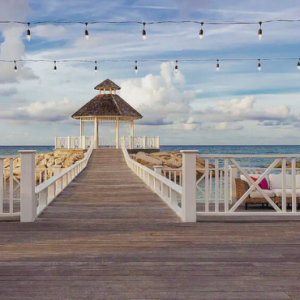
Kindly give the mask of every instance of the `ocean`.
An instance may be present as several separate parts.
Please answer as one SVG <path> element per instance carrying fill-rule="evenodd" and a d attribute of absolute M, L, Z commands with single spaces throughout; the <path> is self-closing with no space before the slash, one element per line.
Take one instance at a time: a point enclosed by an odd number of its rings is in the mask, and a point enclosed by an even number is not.
<path fill-rule="evenodd" d="M 199 146 L 191 145 L 192 146 L 184 145 L 166 145 L 161 147 L 161 151 L 169 151 L 192 150 L 198 150 L 200 155 L 201 154 L 254 154 L 252 155 L 269 154 L 273 155 L 280 154 L 300 154 L 300 145 L 270 145 L 266 146 L 256 145 L 247 146 L 243 145 L 227 146 L 202 146 L 204 145 Z M 54 151 L 54 146 L 0 146 L 0 155 L 17 155 L 19 150 L 37 150 L 38 153 L 46 153 Z M 244 166 L 253 167 L 263 167 L 273 162 L 275 159 L 262 158 L 264 159 L 254 158 L 249 158 L 245 159 L 237 159 L 237 161 L 242 162 Z M 220 160 L 220 167 L 224 163 Z M 210 162 L 214 163 L 212 159 Z"/>

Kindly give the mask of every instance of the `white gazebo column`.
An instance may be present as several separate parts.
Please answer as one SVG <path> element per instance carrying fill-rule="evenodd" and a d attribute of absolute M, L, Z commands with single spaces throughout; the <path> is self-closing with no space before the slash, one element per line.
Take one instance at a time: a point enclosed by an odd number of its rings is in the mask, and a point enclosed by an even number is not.
<path fill-rule="evenodd" d="M 134 134 L 134 120 L 131 120 L 130 123 L 130 136 L 132 136 L 133 138 Z"/>
<path fill-rule="evenodd" d="M 81 118 L 80 120 L 80 137 L 83 137 L 84 135 L 84 122 Z"/>
<path fill-rule="evenodd" d="M 85 143 L 84 128 L 84 122 L 81 118 L 80 120 L 80 145 L 81 149 L 85 149 Z"/>
<path fill-rule="evenodd" d="M 99 138 L 98 127 L 98 122 L 97 117 L 95 117 L 94 122 L 94 148 L 97 149 L 99 145 L 98 146 L 99 142 Z"/>
<path fill-rule="evenodd" d="M 119 119 L 117 116 L 116 121 L 116 149 L 119 149 Z"/>

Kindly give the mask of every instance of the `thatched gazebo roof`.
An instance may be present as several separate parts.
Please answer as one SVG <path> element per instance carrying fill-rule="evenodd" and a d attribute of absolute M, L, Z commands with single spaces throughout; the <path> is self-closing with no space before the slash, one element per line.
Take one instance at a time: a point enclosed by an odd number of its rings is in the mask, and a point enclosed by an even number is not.
<path fill-rule="evenodd" d="M 105 90 L 103 89 L 108 90 L 110 89 L 115 90 L 120 90 L 121 88 L 119 86 L 109 79 L 106 79 L 106 80 L 99 84 L 93 89 L 98 90 Z"/>
<path fill-rule="evenodd" d="M 101 90 L 105 88 L 106 90 L 113 89 L 121 89 L 115 83 L 108 79 L 103 82 L 99 84 L 96 88 L 100 90 L 100 94 L 95 97 L 86 104 L 71 116 L 75 119 L 80 119 L 86 117 L 97 117 L 105 119 L 106 118 L 117 118 L 121 120 L 124 119 L 129 119 L 134 120 L 143 118 L 141 117 L 143 116 L 139 113 L 117 94 L 109 93 L 102 93 L 101 95 Z"/>

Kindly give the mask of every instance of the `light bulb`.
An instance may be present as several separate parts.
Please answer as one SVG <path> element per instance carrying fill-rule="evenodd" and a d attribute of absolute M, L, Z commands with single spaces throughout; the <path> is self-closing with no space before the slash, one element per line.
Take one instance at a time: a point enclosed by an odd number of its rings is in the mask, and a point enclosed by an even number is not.
<path fill-rule="evenodd" d="M 258 36 L 260 41 L 262 38 L 262 29 L 261 28 L 262 22 L 259 22 L 260 28 L 258 31 Z"/>
<path fill-rule="evenodd" d="M 27 36 L 27 40 L 30 41 L 31 39 L 31 33 L 29 28 L 30 24 L 30 22 L 26 23 L 28 24 Z"/>
<path fill-rule="evenodd" d="M 95 66 L 94 71 L 96 75 L 98 71 L 97 65 L 97 61 L 95 61 Z"/>
<path fill-rule="evenodd" d="M 136 65 L 135 70 L 135 74 L 138 74 L 138 69 Z"/>
<path fill-rule="evenodd" d="M 261 71 L 261 67 L 260 58 L 258 61 L 258 71 Z"/>
<path fill-rule="evenodd" d="M 31 34 L 29 28 L 27 31 L 27 40 L 30 41 L 31 39 Z"/>
<path fill-rule="evenodd" d="M 298 70 L 300 70 L 300 58 L 299 61 L 297 65 Z"/>
<path fill-rule="evenodd" d="M 202 39 L 203 37 L 203 29 L 201 29 L 199 34 L 199 38 Z"/>
<path fill-rule="evenodd" d="M 86 27 L 85 32 L 85 36 L 88 41 L 89 39 L 89 33 L 87 29 L 87 27 L 88 23 L 85 23 Z"/>
<path fill-rule="evenodd" d="M 202 39 L 203 37 L 204 32 L 202 28 L 201 27 L 199 34 L 199 38 Z M 205 23 L 201 22 L 201 26 L 203 26 L 203 24 Z"/>
<path fill-rule="evenodd" d="M 14 65 L 14 70 L 16 74 L 18 70 L 17 68 L 16 61 L 14 61 L 15 67 Z"/>
<path fill-rule="evenodd" d="M 142 34 L 143 40 L 146 40 L 146 32 L 145 27 L 146 23 L 144 21 L 143 25 L 143 29 Z"/>
<path fill-rule="evenodd" d="M 220 67 L 219 60 L 217 60 L 216 70 L 219 71 L 220 69 Z"/>
<path fill-rule="evenodd" d="M 54 74 L 56 74 L 57 70 L 56 61 L 54 61 Z"/>
<path fill-rule="evenodd" d="M 178 60 L 176 60 L 175 71 L 176 75 L 178 72 Z"/>

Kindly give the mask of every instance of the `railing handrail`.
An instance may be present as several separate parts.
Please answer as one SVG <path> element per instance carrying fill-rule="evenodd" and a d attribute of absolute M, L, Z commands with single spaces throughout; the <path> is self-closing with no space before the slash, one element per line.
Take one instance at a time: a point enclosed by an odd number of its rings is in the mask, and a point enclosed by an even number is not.
<path fill-rule="evenodd" d="M 35 194 L 39 194 L 40 193 L 61 178 L 71 171 L 72 169 L 76 168 L 77 165 L 84 162 L 84 161 L 89 160 L 90 157 L 93 150 L 93 147 L 91 146 L 85 155 L 85 156 L 82 160 L 78 161 L 73 165 L 63 171 L 57 175 L 52 177 L 36 187 L 35 190 Z"/>
<path fill-rule="evenodd" d="M 199 154 L 196 156 L 203 158 L 300 158 L 300 154 L 274 154 L 270 155 L 266 154 L 258 155 L 248 154 L 244 154 L 226 155 L 217 155 L 211 154 L 213 155 L 207 154 Z"/>
<path fill-rule="evenodd" d="M 20 158 L 20 155 L 2 155 L 1 154 L 0 159 L 11 159 Z"/>
<path fill-rule="evenodd" d="M 123 144 L 122 146 L 122 150 L 125 158 L 125 160 L 129 161 L 134 164 L 139 166 L 139 168 L 140 168 L 147 172 L 152 176 L 157 179 L 170 188 L 175 191 L 179 194 L 182 194 L 182 187 L 176 184 L 170 180 L 156 172 L 142 165 L 134 160 L 130 157 L 126 148 Z"/>

